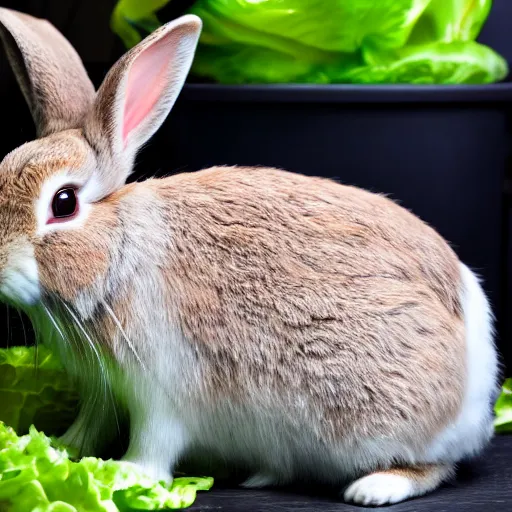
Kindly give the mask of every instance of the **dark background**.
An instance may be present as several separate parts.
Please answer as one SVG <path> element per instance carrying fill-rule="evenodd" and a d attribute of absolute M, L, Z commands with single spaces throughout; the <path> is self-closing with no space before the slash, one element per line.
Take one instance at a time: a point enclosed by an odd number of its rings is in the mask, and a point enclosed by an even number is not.
<path fill-rule="evenodd" d="M 167 136 L 173 131 L 164 127 L 140 157 L 136 177 L 160 171 L 167 173 L 184 168 L 229 163 L 273 164 L 274 157 L 270 145 L 262 144 L 251 162 L 247 162 L 246 139 L 252 134 L 242 129 L 243 122 L 233 127 L 237 115 L 224 113 L 222 103 L 209 102 L 206 106 L 192 108 L 183 114 L 179 104 L 173 119 L 184 120 L 191 114 L 202 126 L 190 125 L 188 130 L 171 139 Z M 94 81 L 98 85 L 111 64 L 124 52 L 124 48 L 109 28 L 109 19 L 115 2 L 111 0 L 53 0 L 49 1 L 27 0 L 0 1 L 1 6 L 12 8 L 48 19 L 67 37 L 80 54 Z M 381 157 L 377 152 L 373 157 L 374 173 L 367 171 L 357 174 L 357 168 L 345 172 L 351 183 L 378 191 L 394 193 L 396 199 L 401 200 L 447 235 L 456 231 L 456 223 L 470 212 L 463 209 L 459 199 L 453 191 L 459 185 L 456 180 L 450 181 L 448 175 L 435 191 L 422 174 L 418 174 L 413 187 L 399 186 L 397 182 L 406 178 L 399 173 L 400 159 L 429 158 L 419 140 L 394 161 L 388 161 L 387 166 L 395 165 L 398 173 L 392 182 L 379 170 Z M 384 131 L 393 129 L 407 131 L 436 130 L 435 116 L 445 107 L 421 106 L 412 120 L 410 106 L 402 106 L 393 113 L 393 126 L 388 124 L 388 111 L 378 107 L 359 110 L 344 109 L 343 117 L 350 120 L 350 132 L 366 133 L 369 125 L 380 125 Z M 8 99 L 9 107 L 15 114 L 4 117 L 4 127 L 0 141 L 0 157 L 24 142 L 33 138 L 35 133 L 30 115 L 2 52 L 0 58 L 0 91 Z M 479 143 L 479 130 L 493 130 L 493 112 L 481 112 L 482 123 L 479 127 L 471 125 L 477 108 L 466 112 L 467 121 L 461 128 L 459 114 L 445 112 L 444 130 L 445 146 L 450 146 L 458 157 L 452 164 L 469 167 L 473 157 L 469 147 Z M 512 0 L 495 0 L 490 16 L 479 39 L 501 53 L 512 65 Z M 332 106 L 314 107 L 305 105 L 292 115 L 290 124 L 283 123 L 282 143 L 292 152 L 297 144 L 306 144 L 307 140 L 301 139 L 300 124 L 309 119 L 329 120 L 338 114 Z M 0 307 L 0 345 L 23 342 L 25 335 L 31 340 L 30 328 L 27 322 L 22 326 L 17 313 L 11 313 L 8 323 L 4 311 Z M 485 240 L 485 227 L 479 226 L 481 237 L 476 234 L 473 243 L 475 255 L 465 254 L 463 248 L 460 257 L 480 268 L 485 260 L 484 253 L 491 250 Z M 192 3 L 186 0 L 171 0 L 170 6 L 161 11 L 161 19 L 165 21 L 178 15 Z M 277 107 L 273 105 L 247 107 L 247 111 L 261 121 L 259 130 Z M 507 308 L 505 299 L 512 285 L 500 291 L 493 284 L 490 291 L 495 303 L 500 299 L 500 309 Z M 493 244 L 502 252 L 504 263 L 508 262 L 507 245 L 508 227 L 505 222 L 502 240 Z M 502 330 L 501 349 L 510 362 L 512 356 L 507 328 Z M 310 168 L 312 174 L 334 175 L 325 161 L 319 166 Z M 298 156 L 287 158 L 292 164 L 286 167 L 300 171 L 305 165 Z M 211 126 L 215 126 L 215 132 L 226 133 L 225 142 L 210 139 Z M 461 142 L 454 150 L 455 140 L 449 139 L 456 129 Z M 288 115 L 293 107 L 280 106 L 282 113 Z M 162 149 L 176 152 L 177 158 L 162 153 Z M 239 144 L 232 144 L 237 130 L 239 134 Z M 197 139 L 197 150 L 190 143 L 189 138 Z M 358 158 L 344 157 L 347 165 Z M 334 151 L 326 139 L 325 151 Z M 508 279 L 506 271 L 502 268 L 502 280 Z M 340 135 L 348 135 L 340 127 Z M 449 198 L 453 192 L 453 208 Z M 428 165 L 436 166 L 435 158 Z M 502 217 L 507 221 L 507 210 Z M 471 241 L 465 240 L 467 248 Z M 475 200 L 475 209 L 480 207 Z M 480 217 L 485 219 L 485 210 Z M 490 225 L 489 230 L 498 229 Z"/>

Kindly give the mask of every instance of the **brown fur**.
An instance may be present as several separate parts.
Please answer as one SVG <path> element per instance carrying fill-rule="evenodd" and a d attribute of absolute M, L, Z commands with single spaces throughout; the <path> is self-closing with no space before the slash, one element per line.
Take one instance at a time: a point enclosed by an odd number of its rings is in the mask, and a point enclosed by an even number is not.
<path fill-rule="evenodd" d="M 127 186 L 94 207 L 86 225 L 79 231 L 53 233 L 34 242 L 43 288 L 70 302 L 107 272 L 119 222 L 114 207 L 136 187 L 145 187 L 169 207 L 163 214 L 172 232 L 174 251 L 165 275 L 185 333 L 201 352 L 207 365 L 211 397 L 227 395 L 238 402 L 258 387 L 267 386 L 276 393 L 299 392 L 322 404 L 323 428 L 329 439 L 361 435 L 409 436 L 411 443 L 422 445 L 453 420 L 460 407 L 463 387 L 464 331 L 460 313 L 458 260 L 447 244 L 430 228 L 390 200 L 358 189 L 269 169 L 215 169 Z M 37 197 L 42 181 L 64 166 L 77 167 L 83 164 L 72 133 L 44 139 L 48 147 L 30 146 L 3 161 L 6 172 L 0 173 L 0 190 L 10 190 L 6 180 L 13 180 L 24 189 L 21 197 Z M 30 227 L 17 222 L 19 230 L 33 234 L 36 220 L 25 212 L 16 215 L 17 209 L 31 207 L 19 201 L 6 207 L 17 217 L 33 221 Z M 0 205 L 9 201 L 0 191 Z M 403 432 L 395 430 L 398 421 Z"/>
<path fill-rule="evenodd" d="M 340 186 L 326 180 L 307 178 L 269 169 L 211 169 L 195 174 L 185 174 L 149 185 L 169 205 L 168 218 L 175 246 L 166 275 L 170 290 L 177 294 L 179 315 L 186 334 L 208 363 L 211 395 L 227 394 L 239 401 L 262 385 L 277 393 L 301 391 L 323 406 L 326 433 L 330 439 L 356 434 L 397 436 L 397 426 L 417 444 L 431 438 L 455 416 L 461 405 L 464 377 L 464 329 L 460 311 L 458 261 L 452 250 L 433 230 L 390 200 L 353 188 Z"/>
<path fill-rule="evenodd" d="M 444 480 L 453 473 L 453 467 L 449 465 L 428 464 L 430 465 L 423 464 L 421 465 L 406 467 L 398 467 L 387 470 L 385 473 L 406 477 L 417 484 L 423 487 L 432 488 L 436 487 L 440 482 Z"/>
<path fill-rule="evenodd" d="M 38 135 L 42 137 L 62 130 L 78 127 L 87 111 L 91 108 L 94 97 L 94 88 L 84 69 L 78 54 L 59 32 L 49 22 L 21 13 L 0 7 L 0 39 L 4 44 L 11 65 L 15 71 L 18 82 L 28 104 L 37 127 Z"/>
<path fill-rule="evenodd" d="M 82 230 L 68 233 L 60 232 L 55 232 L 35 241 L 36 258 L 40 262 L 40 274 L 42 284 L 47 291 L 56 294 L 64 300 L 72 302 L 76 299 L 78 293 L 91 287 L 98 278 L 104 277 L 109 267 L 110 260 L 109 256 L 111 244 L 108 234 L 115 230 L 117 223 L 117 219 L 108 205 L 101 204 L 96 206 L 89 218 L 89 224 Z"/>

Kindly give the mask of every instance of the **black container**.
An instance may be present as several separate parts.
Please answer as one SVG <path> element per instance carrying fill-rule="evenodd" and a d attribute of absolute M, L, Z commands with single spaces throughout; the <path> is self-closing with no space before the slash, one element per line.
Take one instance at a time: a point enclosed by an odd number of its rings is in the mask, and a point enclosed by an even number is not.
<path fill-rule="evenodd" d="M 512 98 L 512 83 L 484 86 L 321 86 L 242 86 L 190 85 L 186 87 L 167 121 L 140 156 L 135 178 L 156 174 L 165 174 L 223 164 L 274 166 L 300 173 L 327 177 L 389 195 L 437 229 L 452 245 L 461 259 L 482 276 L 499 320 L 502 352 L 508 364 L 512 363 L 512 350 L 508 349 L 503 326 L 505 299 L 504 177 L 510 147 L 508 131 L 508 106 Z"/>

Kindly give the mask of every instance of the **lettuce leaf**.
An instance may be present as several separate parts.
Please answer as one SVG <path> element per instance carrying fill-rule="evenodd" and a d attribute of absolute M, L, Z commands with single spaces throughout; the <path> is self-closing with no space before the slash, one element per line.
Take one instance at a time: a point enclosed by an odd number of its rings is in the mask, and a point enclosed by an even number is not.
<path fill-rule="evenodd" d="M 0 422 L 0 510 L 7 512 L 130 512 L 140 510 L 153 510 L 176 509 L 190 506 L 195 500 L 197 491 L 209 490 L 213 484 L 213 478 L 176 478 L 170 488 L 162 483 L 152 481 L 128 463 L 94 458 L 84 458 L 76 462 L 71 460 L 67 451 L 53 440 L 31 426 L 27 435 L 19 437 L 13 429 Z"/>
<path fill-rule="evenodd" d="M 417 44 L 435 42 L 451 43 L 457 41 L 473 41 L 477 38 L 492 7 L 492 0 L 431 0 L 428 6 L 418 21 L 409 40 L 409 44 Z"/>
<path fill-rule="evenodd" d="M 14 347 L 7 349 L 0 349 L 0 420 L 14 428 L 16 432 L 23 434 L 27 432 L 31 424 L 50 434 L 59 435 L 71 424 L 75 416 L 78 402 L 78 396 L 57 358 L 44 345 L 39 345 L 37 349 L 33 347 Z"/>
<path fill-rule="evenodd" d="M 512 378 L 507 378 L 503 384 L 501 393 L 494 406 L 495 418 L 494 424 L 496 433 L 512 433 Z"/>
<path fill-rule="evenodd" d="M 407 46 L 401 49 L 387 52 L 366 52 L 366 60 L 369 65 L 339 71 L 333 70 L 331 75 L 335 80 L 350 83 L 376 84 L 393 83 L 426 84 L 484 84 L 494 82 L 497 77 L 504 78 L 508 73 L 508 67 L 506 61 L 487 47 L 472 41 L 467 42 L 435 43 L 416 46 Z"/>
<path fill-rule="evenodd" d="M 497 82 L 508 75 L 507 61 L 491 49 L 475 42 L 492 6 L 492 0 L 214 0 L 197 0 L 189 11 L 203 19 L 203 29 L 192 72 L 203 79 L 232 84 L 257 83 L 366 83 L 469 84 Z M 119 0 L 112 15 L 112 28 L 123 40 L 128 48 L 161 24 L 156 13 L 168 0 L 151 0 L 145 3 L 134 0 Z"/>
<path fill-rule="evenodd" d="M 428 5 L 431 0 L 395 0 L 391 1 L 359 0 L 260 0 L 256 2 L 249 0 L 198 0 L 191 10 L 203 18 L 207 16 L 211 18 L 207 32 L 215 32 L 222 29 L 221 24 L 228 24 L 233 27 L 232 42 L 244 42 L 267 48 L 278 48 L 279 40 L 284 39 L 296 43 L 298 48 L 304 46 L 323 51 L 349 53 L 356 51 L 368 41 L 383 48 L 394 48 L 402 46 L 406 41 L 416 21 Z M 252 37 L 244 38 L 244 34 L 250 33 Z"/>
<path fill-rule="evenodd" d="M 223 83 L 352 83 L 373 84 L 400 83 L 431 84 L 483 84 L 501 80 L 508 75 L 508 66 L 505 60 L 491 49 L 475 41 L 489 13 L 492 0 L 431 0 L 414 2 L 408 1 L 338 0 L 325 1 L 277 0 L 198 0 L 191 11 L 203 19 L 204 28 L 196 58 L 192 69 L 196 75 Z"/>
<path fill-rule="evenodd" d="M 167 4 L 170 0 L 119 0 L 115 7 L 111 17 L 111 28 L 121 39 L 127 48 L 131 48 L 141 41 L 143 33 L 149 33 L 153 31 L 161 25 L 161 24 L 155 12 Z"/>

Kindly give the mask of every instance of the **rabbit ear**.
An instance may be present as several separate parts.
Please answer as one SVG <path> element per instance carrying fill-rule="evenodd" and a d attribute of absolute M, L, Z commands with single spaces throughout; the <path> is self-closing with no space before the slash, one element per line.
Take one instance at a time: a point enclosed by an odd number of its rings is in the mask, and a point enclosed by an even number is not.
<path fill-rule="evenodd" d="M 39 138 L 59 131 L 80 126 L 86 113 L 90 109 L 95 96 L 94 88 L 84 68 L 80 58 L 72 46 L 56 28 L 47 21 L 5 8 L 0 8 L 0 39 L 4 46 L 9 61 L 34 119 Z"/>
<path fill-rule="evenodd" d="M 185 15 L 159 28 L 125 54 L 110 70 L 99 89 L 93 109 L 86 122 L 84 132 L 93 147 L 100 149 L 100 179 L 107 193 L 121 186 L 131 172 L 136 153 L 157 130 L 166 118 L 182 88 L 192 63 L 202 26 L 201 20 L 193 15 Z"/>

